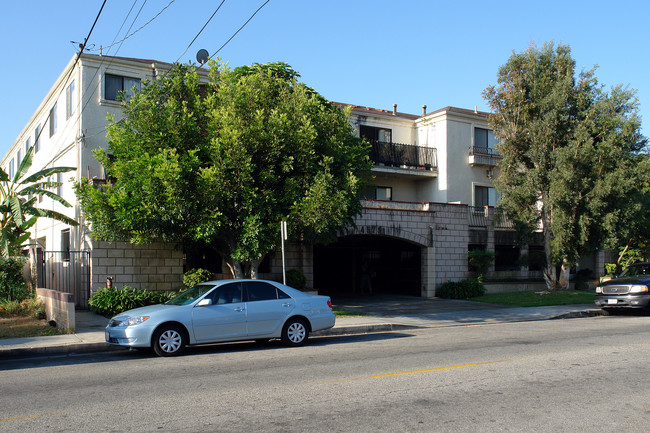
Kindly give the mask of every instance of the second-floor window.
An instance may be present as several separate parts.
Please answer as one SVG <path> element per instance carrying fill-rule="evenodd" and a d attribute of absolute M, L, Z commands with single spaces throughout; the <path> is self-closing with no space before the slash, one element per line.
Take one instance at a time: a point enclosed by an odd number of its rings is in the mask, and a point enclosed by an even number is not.
<path fill-rule="evenodd" d="M 14 162 L 13 157 L 9 162 L 8 171 L 9 179 L 12 180 L 14 176 Z"/>
<path fill-rule="evenodd" d="M 491 187 L 481 186 L 475 186 L 474 195 L 474 206 L 477 207 L 492 206 L 496 206 L 498 199 L 498 195 L 495 188 Z"/>
<path fill-rule="evenodd" d="M 136 91 L 140 89 L 140 79 L 121 76 L 119 75 L 105 74 L 104 98 L 108 100 L 118 100 L 120 93 L 124 92 L 125 99 L 127 100 L 134 94 L 133 89 L 135 88 Z"/>

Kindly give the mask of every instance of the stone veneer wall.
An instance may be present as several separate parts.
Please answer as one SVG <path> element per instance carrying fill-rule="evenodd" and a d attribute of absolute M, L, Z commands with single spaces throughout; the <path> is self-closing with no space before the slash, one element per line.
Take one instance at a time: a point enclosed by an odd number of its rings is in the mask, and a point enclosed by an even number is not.
<path fill-rule="evenodd" d="M 147 245 L 134 245 L 127 242 L 93 242 L 91 254 L 91 291 L 106 287 L 106 277 L 113 277 L 113 287 L 120 288 L 125 285 L 140 289 L 163 290 L 178 290 L 182 288 L 183 268 L 183 252 L 170 243 L 157 242 Z"/>

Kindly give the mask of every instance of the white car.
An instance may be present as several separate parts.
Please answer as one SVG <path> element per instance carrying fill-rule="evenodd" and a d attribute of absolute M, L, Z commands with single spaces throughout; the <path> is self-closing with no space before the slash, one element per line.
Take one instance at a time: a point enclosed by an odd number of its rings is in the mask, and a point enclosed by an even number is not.
<path fill-rule="evenodd" d="M 311 295 L 274 281 L 241 279 L 212 281 L 200 284 L 182 293 L 168 302 L 126 311 L 112 318 L 105 330 L 105 339 L 109 344 L 135 348 L 151 348 L 160 356 L 170 356 L 180 354 L 187 345 L 244 340 L 265 340 L 280 338 L 286 345 L 297 346 L 305 344 L 311 332 L 327 329 L 334 326 L 335 319 L 330 298 L 326 296 Z"/>

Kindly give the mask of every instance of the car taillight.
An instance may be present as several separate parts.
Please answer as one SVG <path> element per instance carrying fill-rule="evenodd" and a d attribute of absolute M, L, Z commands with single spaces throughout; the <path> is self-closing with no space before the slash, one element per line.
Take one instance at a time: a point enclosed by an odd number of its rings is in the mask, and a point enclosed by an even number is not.
<path fill-rule="evenodd" d="M 332 309 L 333 308 L 331 300 L 328 299 L 327 304 L 330 309 Z"/>

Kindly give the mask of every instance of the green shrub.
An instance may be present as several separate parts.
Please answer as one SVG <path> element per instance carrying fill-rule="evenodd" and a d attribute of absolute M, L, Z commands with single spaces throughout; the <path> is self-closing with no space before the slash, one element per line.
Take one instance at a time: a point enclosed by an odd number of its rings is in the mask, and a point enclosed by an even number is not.
<path fill-rule="evenodd" d="M 436 296 L 441 298 L 454 299 L 467 299 L 485 294 L 485 287 L 477 280 L 462 280 L 464 281 L 454 282 L 449 281 L 442 284 L 436 291 Z"/>
<path fill-rule="evenodd" d="M 0 299 L 3 300 L 16 301 L 20 302 L 32 296 L 32 292 L 24 280 L 22 275 L 22 271 L 24 264 L 24 259 L 20 258 L 0 258 Z"/>
<path fill-rule="evenodd" d="M 190 270 L 184 274 L 183 279 L 183 284 L 186 289 L 188 289 L 200 283 L 214 279 L 215 275 L 211 272 L 205 269 L 198 268 Z"/>
<path fill-rule="evenodd" d="M 286 281 L 287 285 L 296 289 L 303 291 L 306 287 L 307 279 L 303 272 L 298 269 L 291 269 L 286 272 Z"/>
<path fill-rule="evenodd" d="M 477 273 L 480 276 L 484 276 L 487 272 L 492 264 L 495 258 L 495 254 L 493 251 L 474 249 L 467 253 L 468 261 L 470 266 L 470 270 Z"/>
<path fill-rule="evenodd" d="M 133 288 L 125 285 L 122 289 L 108 288 L 104 288 L 95 293 L 88 302 L 92 311 L 107 317 L 111 317 L 124 311 L 131 309 L 164 302 L 171 299 L 177 295 L 177 292 L 163 291 L 152 291 Z"/>

